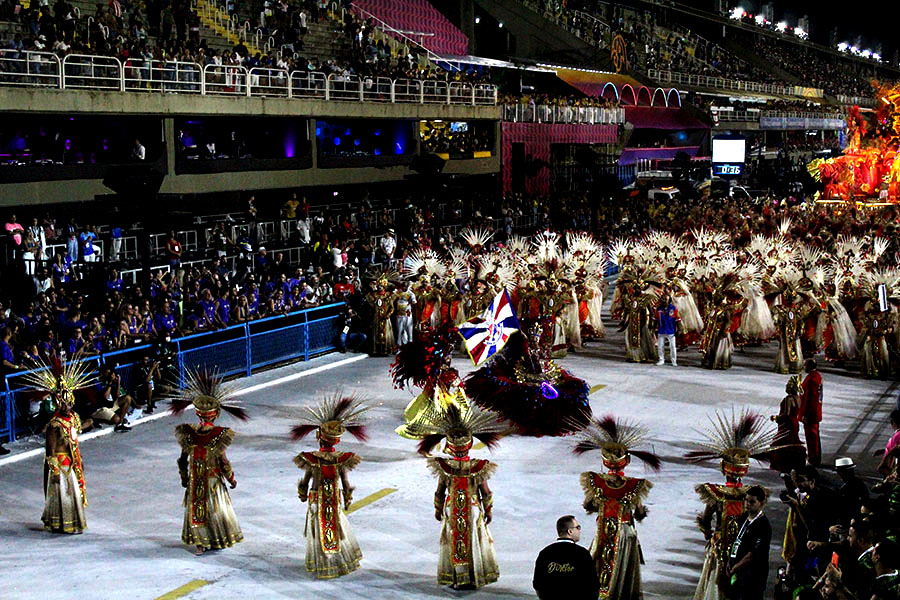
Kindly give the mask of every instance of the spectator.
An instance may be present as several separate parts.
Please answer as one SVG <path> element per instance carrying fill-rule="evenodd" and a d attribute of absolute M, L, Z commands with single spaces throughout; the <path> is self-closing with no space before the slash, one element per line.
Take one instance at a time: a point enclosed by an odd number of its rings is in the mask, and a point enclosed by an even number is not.
<path fill-rule="evenodd" d="M 869 501 L 869 492 L 865 483 L 856 475 L 856 466 L 851 457 L 840 457 L 835 460 L 835 469 L 842 483 L 837 492 L 840 501 L 842 524 L 846 528 L 849 524 L 849 519 L 859 514 L 861 507 Z"/>
<path fill-rule="evenodd" d="M 12 333 L 12 329 L 5 325 L 0 331 L 0 361 L 2 361 L 2 371 L 4 375 L 24 368 L 17 365 L 14 353 L 11 345 Z"/>
<path fill-rule="evenodd" d="M 144 414 L 150 414 L 154 413 L 156 401 L 154 397 L 155 382 L 160 376 L 160 366 L 159 361 L 151 359 L 150 355 L 144 355 L 138 363 L 133 367 L 132 380 L 134 381 L 133 396 L 135 405 L 143 407 Z"/>
<path fill-rule="evenodd" d="M 362 332 L 362 326 L 359 320 L 359 314 L 348 304 L 344 312 L 344 325 L 339 334 L 338 343 L 338 349 L 344 354 L 348 349 L 352 351 L 362 347 L 365 343 L 367 339 L 366 334 Z"/>
<path fill-rule="evenodd" d="M 566 515 L 557 520 L 556 527 L 558 537 L 556 542 L 544 548 L 539 554 L 535 563 L 533 586 L 541 600 L 562 599 L 583 600 L 596 599 L 599 593 L 600 586 L 593 559 L 587 550 L 577 544 L 581 536 L 581 526 L 573 515 Z"/>
<path fill-rule="evenodd" d="M 131 405 L 132 399 L 121 387 L 121 379 L 110 364 L 103 364 L 100 369 L 98 381 L 95 387 L 97 396 L 96 404 L 91 417 L 95 423 L 102 422 L 114 424 L 114 432 L 126 432 L 131 430 L 125 418 Z"/>
<path fill-rule="evenodd" d="M 895 470 L 897 462 L 896 450 L 900 444 L 900 409 L 894 409 L 889 416 L 890 424 L 894 431 L 886 445 L 880 462 L 877 468 L 878 472 L 883 476 L 887 476 Z"/>
<path fill-rule="evenodd" d="M 132 151 L 132 158 L 137 161 L 144 161 L 146 157 L 146 149 L 141 143 L 139 139 L 135 139 L 134 147 Z"/>
<path fill-rule="evenodd" d="M 170 268 L 174 271 L 181 267 L 182 250 L 182 246 L 180 242 L 177 238 L 174 230 L 170 230 L 166 243 L 166 255 Z"/>

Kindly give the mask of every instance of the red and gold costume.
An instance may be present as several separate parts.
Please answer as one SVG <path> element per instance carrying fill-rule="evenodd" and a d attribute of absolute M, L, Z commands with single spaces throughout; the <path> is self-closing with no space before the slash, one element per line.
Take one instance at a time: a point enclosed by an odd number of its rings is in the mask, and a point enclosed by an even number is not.
<path fill-rule="evenodd" d="M 611 415 L 599 420 L 593 419 L 580 435 L 581 439 L 575 447 L 576 454 L 596 449 L 601 450 L 603 464 L 608 473 L 584 472 L 579 480 L 585 495 L 584 507 L 589 514 L 597 512 L 597 530 L 589 551 L 594 559 L 600 586 L 599 599 L 638 600 L 642 599 L 640 567 L 642 560 L 635 524 L 647 515 L 643 503 L 653 485 L 648 480 L 624 476 L 624 469 L 629 464 L 631 455 L 637 456 L 652 468 L 659 469 L 660 459 L 653 454 L 632 449 L 634 445 L 642 441 L 647 432 L 641 428 L 616 420 Z"/>
<path fill-rule="evenodd" d="M 73 410 L 75 391 L 90 384 L 92 379 L 88 373 L 89 366 L 77 359 L 64 364 L 55 358 L 50 364 L 39 362 L 36 369 L 25 375 L 25 380 L 39 390 L 50 394 L 56 409 L 47 426 L 44 468 L 44 484 L 45 502 L 42 519 L 46 530 L 57 533 L 79 534 L 87 527 L 84 509 L 87 505 L 86 490 L 83 465 L 78 439 L 82 429 L 80 418 Z"/>
<path fill-rule="evenodd" d="M 372 313 L 372 340 L 373 346 L 372 355 L 377 356 L 383 356 L 392 353 L 395 348 L 395 336 L 391 320 L 394 309 L 394 298 L 392 293 L 387 290 L 388 282 L 387 276 L 381 276 L 376 281 L 376 289 L 365 296 L 366 302 L 370 305 Z"/>
<path fill-rule="evenodd" d="M 57 412 L 49 422 L 47 430 L 47 451 L 45 459 L 45 506 L 42 519 L 46 530 L 58 533 L 80 533 L 87 527 L 84 509 L 87 503 L 83 466 L 78 443 L 78 436 L 81 431 L 81 423 L 78 415 L 66 407 Z"/>
<path fill-rule="evenodd" d="M 182 485 L 185 489 L 184 501 L 185 513 L 182 532 L 182 541 L 197 548 L 197 555 L 208 549 L 221 549 L 231 547 L 244 539 L 234 511 L 226 483 L 233 489 L 236 485 L 236 478 L 225 451 L 234 440 L 235 432 L 227 427 L 216 426 L 214 422 L 224 410 L 244 420 L 248 417 L 240 408 L 222 404 L 234 390 L 222 383 L 221 375 L 205 371 L 186 373 L 182 396 L 172 401 L 172 414 L 179 414 L 192 404 L 200 421 L 200 425 L 182 424 L 175 427 L 175 436 L 181 448 L 178 464 Z"/>
<path fill-rule="evenodd" d="M 456 588 L 479 588 L 498 580 L 499 574 L 492 537 L 487 527 L 492 517 L 493 496 L 487 482 L 497 465 L 484 459 L 471 459 L 468 454 L 475 436 L 490 447 L 497 443 L 499 426 L 496 415 L 473 408 L 462 412 L 453 406 L 448 412 L 432 421 L 429 435 L 419 444 L 419 451 L 425 455 L 446 437 L 444 451 L 450 458 L 427 457 L 427 465 L 439 482 L 434 497 L 435 518 L 442 523 L 439 545 L 438 572 L 438 583 Z"/>
<path fill-rule="evenodd" d="M 753 412 L 745 411 L 738 415 L 733 414 L 729 417 L 719 412 L 711 421 L 712 427 L 707 432 L 708 439 L 698 445 L 703 449 L 686 454 L 686 458 L 693 462 L 720 459 L 720 469 L 726 480 L 725 484 L 705 483 L 696 485 L 695 489 L 705 507 L 703 513 L 697 517 L 697 522 L 707 542 L 705 557 L 699 582 L 693 600 L 724 600 L 730 583 L 725 571 L 730 551 L 739 531 L 746 493 L 741 480 L 748 473 L 751 457 L 758 458 L 763 457 L 773 434 L 763 426 L 765 422 L 762 416 Z"/>
<path fill-rule="evenodd" d="M 320 408 L 308 409 L 308 417 L 303 424 L 296 426 L 292 432 L 295 439 L 301 438 L 315 428 L 320 447 L 318 451 L 300 453 L 294 459 L 295 464 L 306 472 L 298 487 L 298 498 L 308 504 L 305 533 L 307 543 L 306 558 L 306 570 L 321 579 L 337 578 L 359 569 L 362 554 L 345 512 L 351 505 L 353 488 L 349 486 L 348 473 L 362 461 L 355 453 L 336 451 L 334 446 L 340 442 L 340 437 L 346 430 L 364 442 L 367 438 L 359 417 L 366 409 L 356 399 L 338 396 L 324 401 Z"/>

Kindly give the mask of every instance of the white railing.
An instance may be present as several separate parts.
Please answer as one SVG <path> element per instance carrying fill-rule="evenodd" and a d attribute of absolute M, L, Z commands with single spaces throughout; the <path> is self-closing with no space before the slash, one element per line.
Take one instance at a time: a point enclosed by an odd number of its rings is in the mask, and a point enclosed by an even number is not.
<path fill-rule="evenodd" d="M 60 87 L 60 59 L 50 52 L 26 52 L 7 49 L 2 49 L 0 53 L 0 85 L 48 87 L 55 88 Z"/>
<path fill-rule="evenodd" d="M 587 124 L 616 125 L 625 123 L 625 108 L 612 108 L 542 105 L 513 104 L 503 106 L 502 117 L 504 121 L 563 124 Z"/>
<path fill-rule="evenodd" d="M 755 82 L 742 81 L 725 78 L 672 72 L 648 69 L 648 77 L 662 84 L 670 84 L 701 87 L 721 90 L 755 92 L 760 93 L 804 97 L 820 97 L 824 95 L 822 89 L 796 86 L 785 86 Z"/>
<path fill-rule="evenodd" d="M 134 59 L 129 58 L 124 65 L 124 86 L 126 91 L 180 92 L 185 93 L 202 93 L 203 69 L 198 63 L 178 61 L 165 61 Z"/>
<path fill-rule="evenodd" d="M 761 117 L 766 117 L 796 119 L 835 119 L 842 120 L 846 117 L 840 113 L 830 113 L 799 111 L 787 111 L 751 110 L 712 110 L 711 112 L 716 115 L 719 121 L 726 122 L 758 122 Z"/>
<path fill-rule="evenodd" d="M 874 98 L 855 96 L 837 95 L 836 98 L 842 105 L 847 106 L 858 105 L 868 107 L 874 106 L 876 103 Z"/>
<path fill-rule="evenodd" d="M 52 53 L 8 50 L 0 50 L 0 86 L 57 88 L 61 89 L 132 92 L 191 93 L 198 95 L 330 99 L 399 103 L 435 103 L 461 105 L 497 105 L 498 91 L 495 85 L 433 80 L 391 79 L 384 77 L 360 79 L 357 75 L 339 76 L 317 72 L 295 71 L 289 74 L 285 69 L 255 68 L 249 71 L 240 65 L 203 65 L 193 62 L 145 60 L 132 57 L 123 62 L 114 57 L 71 54 L 61 60 Z"/>

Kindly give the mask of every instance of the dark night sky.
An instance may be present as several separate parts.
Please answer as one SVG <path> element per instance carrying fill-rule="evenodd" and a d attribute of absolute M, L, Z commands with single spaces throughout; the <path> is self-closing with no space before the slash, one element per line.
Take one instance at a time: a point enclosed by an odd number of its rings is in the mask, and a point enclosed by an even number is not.
<path fill-rule="evenodd" d="M 785 19 L 790 26 L 795 26 L 798 18 L 804 15 L 810 16 L 811 40 L 828 46 L 831 29 L 838 27 L 838 42 L 845 41 L 851 44 L 855 43 L 857 36 L 862 36 L 862 48 L 871 47 L 879 40 L 882 44 L 882 58 L 890 59 L 894 50 L 900 47 L 900 3 L 896 0 L 871 0 L 860 2 L 826 2 L 811 0 L 772 0 L 776 16 L 775 22 Z M 767 0 L 729 0 L 731 6 L 742 6 L 754 15 Z M 709 0 L 681 0 L 686 4 L 707 10 L 713 10 L 713 3 Z"/>

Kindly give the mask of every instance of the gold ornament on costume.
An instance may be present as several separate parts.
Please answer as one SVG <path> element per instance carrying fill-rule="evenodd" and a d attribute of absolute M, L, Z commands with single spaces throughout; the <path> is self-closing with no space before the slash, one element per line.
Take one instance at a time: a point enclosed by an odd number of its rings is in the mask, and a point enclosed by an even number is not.
<path fill-rule="evenodd" d="M 80 354 L 76 354 L 72 361 L 63 363 L 57 359 L 48 362 L 40 360 L 34 362 L 34 369 L 23 376 L 24 380 L 39 390 L 50 393 L 56 403 L 70 407 L 74 406 L 74 391 L 91 385 L 96 377 L 91 373 L 93 365 L 80 360 Z"/>
<path fill-rule="evenodd" d="M 685 457 L 692 462 L 698 463 L 709 460 L 720 459 L 723 473 L 738 478 L 743 477 L 748 472 L 751 457 L 761 461 L 775 436 L 774 429 L 766 427 L 766 420 L 762 415 L 745 408 L 739 413 L 731 412 L 730 416 L 722 412 L 715 412 L 715 418 L 709 417 L 710 427 L 703 431 L 697 431 L 705 438 L 695 444 L 701 449 L 687 453 Z"/>

